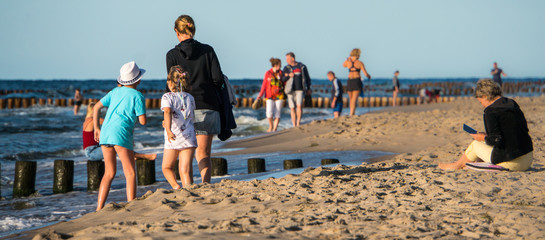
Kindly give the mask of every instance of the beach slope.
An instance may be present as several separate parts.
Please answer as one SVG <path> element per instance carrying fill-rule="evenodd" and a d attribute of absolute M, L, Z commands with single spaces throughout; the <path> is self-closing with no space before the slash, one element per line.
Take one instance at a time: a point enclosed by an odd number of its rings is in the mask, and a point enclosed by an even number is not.
<path fill-rule="evenodd" d="M 300 151 L 378 150 L 398 153 L 386 161 L 349 167 L 340 165 L 329 168 L 308 168 L 300 175 L 291 175 L 278 179 L 255 180 L 247 182 L 227 180 L 214 184 L 195 185 L 180 191 L 159 189 L 129 203 L 111 203 L 99 212 L 88 214 L 78 219 L 23 233 L 13 238 L 55 239 L 72 237 L 76 239 L 146 238 L 267 239 L 317 239 L 468 238 L 537 239 L 545 236 L 545 168 L 544 164 L 545 110 L 545 97 L 516 99 L 525 113 L 533 140 L 535 161 L 531 170 L 524 172 L 481 172 L 469 170 L 443 171 L 436 168 L 437 162 L 448 162 L 456 160 L 471 141 L 470 136 L 462 130 L 463 122 L 483 132 L 482 107 L 475 99 L 459 100 L 446 104 L 394 108 L 360 116 L 313 122 L 302 127 L 256 138 L 230 143 L 228 147 L 246 147 L 245 152 L 264 152 L 263 143 L 280 142 L 269 147 L 265 151 Z"/>

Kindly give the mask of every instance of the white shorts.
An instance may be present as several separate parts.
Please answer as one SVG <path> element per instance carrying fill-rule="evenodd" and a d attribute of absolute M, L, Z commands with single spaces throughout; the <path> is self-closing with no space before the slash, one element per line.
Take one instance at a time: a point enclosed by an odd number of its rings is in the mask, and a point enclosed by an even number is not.
<path fill-rule="evenodd" d="M 292 93 L 288 94 L 287 93 L 288 100 L 288 104 L 290 109 L 293 108 L 295 108 L 295 106 L 302 106 L 303 98 L 303 91 L 301 90 L 292 91 Z"/>
<path fill-rule="evenodd" d="M 269 118 L 277 118 L 279 119 L 281 115 L 281 110 L 283 106 L 284 102 L 284 100 L 277 100 L 267 99 L 266 102 L 266 117 Z"/>

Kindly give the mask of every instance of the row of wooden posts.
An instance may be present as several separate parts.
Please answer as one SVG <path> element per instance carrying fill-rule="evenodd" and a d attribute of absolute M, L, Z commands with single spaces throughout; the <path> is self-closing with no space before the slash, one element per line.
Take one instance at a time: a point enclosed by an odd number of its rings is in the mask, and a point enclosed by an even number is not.
<path fill-rule="evenodd" d="M 37 166 L 37 162 L 33 161 L 17 161 L 15 165 L 15 174 L 13 186 L 13 198 L 24 197 L 31 195 L 36 192 L 35 186 Z M 73 191 L 74 168 L 74 160 L 54 160 L 53 194 L 65 193 Z M 156 176 L 155 161 L 144 159 L 136 159 L 136 169 L 138 185 L 149 185 L 156 182 Z M 90 159 L 87 163 L 87 191 L 95 191 L 99 189 L 101 180 L 104 174 L 104 162 L 101 160 L 92 161 Z M 211 158 L 212 163 L 211 176 L 223 176 L 228 174 L 228 166 L 226 158 Z M 251 158 L 247 160 L 248 174 L 266 172 L 265 159 L 261 158 Z M 303 161 L 300 159 L 283 160 L 283 166 L 285 170 L 303 167 Z M 325 165 L 339 163 L 339 159 L 322 159 L 320 164 Z M 179 180 L 179 175 L 178 168 L 174 169 Z"/>
<path fill-rule="evenodd" d="M 6 99 L 0 99 L 0 109 L 7 109 L 26 108 L 37 105 L 43 106 L 44 105 L 64 107 L 71 106 L 74 104 L 73 99 L 55 99 L 17 98 L 10 98 Z M 385 107 L 393 105 L 393 97 L 368 97 L 358 99 L 358 106 L 363 107 Z M 331 99 L 327 97 L 312 98 L 305 107 L 322 108 L 330 108 Z M 412 105 L 417 104 L 418 97 L 397 97 L 397 106 L 406 105 Z M 147 109 L 160 109 L 161 99 L 157 98 L 152 99 L 147 97 L 145 104 Z M 251 107 L 251 106 L 255 99 L 251 98 L 237 98 L 237 105 L 234 107 Z M 461 97 L 451 97 L 444 96 L 446 97 L 439 97 L 437 102 L 449 102 Z M 100 99 L 84 99 L 83 104 L 85 105 L 91 102 L 96 102 Z M 348 98 L 344 97 L 343 101 L 344 108 L 348 106 Z"/>
<path fill-rule="evenodd" d="M 465 95 L 473 93 L 473 88 L 466 85 L 468 82 L 426 82 L 415 84 L 410 84 L 410 81 L 406 81 L 400 90 L 403 94 L 417 94 L 420 89 L 424 88 L 435 89 L 439 89 L 443 90 L 442 95 Z M 545 83 L 544 79 L 536 81 L 528 81 L 504 82 L 502 86 L 504 93 L 531 92 L 545 92 L 545 88 L 540 87 Z M 23 89 L 25 90 L 18 89 L 12 90 L 4 89 L 0 91 L 0 95 L 17 94 L 29 93 L 33 92 L 38 93 L 47 93 L 47 90 L 35 89 Z M 253 87 L 234 85 L 234 87 L 236 94 L 254 94 L 259 92 L 260 88 Z M 327 93 L 331 90 L 331 85 L 325 84 L 313 85 L 314 92 Z M 145 94 L 161 94 L 165 92 L 165 89 L 140 89 L 140 91 Z M 372 85 L 372 90 L 379 89 L 386 85 Z M 82 91 L 84 94 L 88 92 L 97 91 L 93 89 L 87 89 Z M 104 92 L 108 92 L 110 90 L 103 90 Z M 385 88 L 390 88 L 387 84 Z"/>

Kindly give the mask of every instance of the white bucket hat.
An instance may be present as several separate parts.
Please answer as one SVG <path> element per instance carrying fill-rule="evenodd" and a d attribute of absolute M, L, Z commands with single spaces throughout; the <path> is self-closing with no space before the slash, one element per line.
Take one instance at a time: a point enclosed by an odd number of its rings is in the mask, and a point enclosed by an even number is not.
<path fill-rule="evenodd" d="M 140 69 L 134 61 L 132 61 L 123 65 L 120 70 L 120 75 L 117 80 L 119 84 L 124 85 L 130 85 L 140 81 L 140 80 L 145 72 L 145 70 L 144 69 Z"/>

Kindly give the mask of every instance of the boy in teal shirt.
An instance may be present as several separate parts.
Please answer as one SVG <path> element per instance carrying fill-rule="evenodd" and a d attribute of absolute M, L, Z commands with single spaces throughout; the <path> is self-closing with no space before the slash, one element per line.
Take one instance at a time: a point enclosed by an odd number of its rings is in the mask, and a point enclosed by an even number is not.
<path fill-rule="evenodd" d="M 111 184 L 116 173 L 116 154 L 118 155 L 123 166 L 123 170 L 126 180 L 127 201 L 133 200 L 136 195 L 136 182 L 133 136 L 134 129 L 137 117 L 141 125 L 145 125 L 147 121 L 146 116 L 145 99 L 141 93 L 135 89 L 140 82 L 145 70 L 138 67 L 134 61 L 122 66 L 118 79 L 118 83 L 122 85 L 113 89 L 95 105 L 93 114 L 95 133 L 95 140 L 101 144 L 105 165 L 105 171 L 101 183 L 98 195 L 97 211 L 103 208 L 109 192 Z M 101 130 L 99 124 L 99 113 L 102 106 L 109 107 Z"/>

